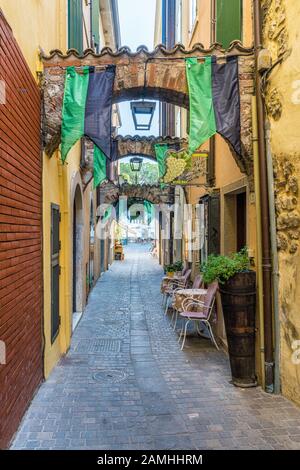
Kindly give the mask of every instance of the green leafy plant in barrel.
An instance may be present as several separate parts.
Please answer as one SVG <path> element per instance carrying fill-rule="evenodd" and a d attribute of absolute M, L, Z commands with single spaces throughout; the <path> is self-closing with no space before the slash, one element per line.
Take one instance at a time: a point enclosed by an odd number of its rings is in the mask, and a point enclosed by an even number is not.
<path fill-rule="evenodd" d="M 217 281 L 221 284 L 223 284 L 231 278 L 237 273 L 248 272 L 250 269 L 250 263 L 247 246 L 240 251 L 229 256 L 219 255 L 210 255 L 205 263 L 203 263 L 201 267 L 201 271 L 203 274 L 203 279 L 206 284 L 210 284 L 215 281 Z"/>

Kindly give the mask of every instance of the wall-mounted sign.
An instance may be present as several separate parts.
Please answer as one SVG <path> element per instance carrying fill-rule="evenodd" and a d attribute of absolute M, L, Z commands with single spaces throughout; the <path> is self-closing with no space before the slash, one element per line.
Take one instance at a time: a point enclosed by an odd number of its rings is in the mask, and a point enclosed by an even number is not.
<path fill-rule="evenodd" d="M 194 152 L 191 156 L 187 150 L 183 150 L 175 151 L 171 149 L 166 152 L 166 157 L 165 161 L 166 165 L 166 173 L 162 180 L 163 183 L 170 184 L 175 184 L 183 185 L 197 179 L 202 176 L 205 177 L 207 173 L 207 164 L 208 152 Z"/>

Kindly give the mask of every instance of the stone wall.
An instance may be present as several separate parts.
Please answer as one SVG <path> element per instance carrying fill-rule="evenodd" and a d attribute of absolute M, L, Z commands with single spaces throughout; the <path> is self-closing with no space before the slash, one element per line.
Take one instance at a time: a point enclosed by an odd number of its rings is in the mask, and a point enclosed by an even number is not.
<path fill-rule="evenodd" d="M 283 394 L 300 404 L 300 369 L 299 358 L 300 322 L 300 252 L 299 248 L 300 234 L 300 207 L 299 192 L 300 170 L 300 136 L 299 131 L 300 109 L 299 54 L 300 47 L 299 28 L 300 3 L 293 0 L 264 0 L 262 4 L 264 11 L 264 45 L 270 52 L 274 68 L 266 74 L 265 89 L 267 114 L 271 125 L 271 144 L 274 166 L 279 266 L 280 275 L 279 280 L 279 299 L 281 343 L 281 377 Z"/>
<path fill-rule="evenodd" d="M 157 144 L 178 146 L 178 149 L 187 148 L 188 144 L 187 139 L 182 139 L 175 137 L 171 137 L 167 136 L 163 137 L 156 137 L 152 136 L 148 137 L 140 136 L 126 136 L 124 137 L 119 135 L 115 140 L 117 145 L 116 159 L 119 159 L 131 155 L 136 155 L 143 156 L 149 158 L 156 159 L 155 151 L 154 146 Z"/>
<path fill-rule="evenodd" d="M 124 184 L 120 186 L 117 186 L 112 183 L 103 183 L 100 188 L 100 197 L 101 195 L 100 203 L 112 204 L 118 201 L 120 197 L 134 198 L 142 200 L 147 200 L 154 204 L 174 204 L 174 187 L 167 187 L 163 188 L 159 185 L 136 185 Z"/>

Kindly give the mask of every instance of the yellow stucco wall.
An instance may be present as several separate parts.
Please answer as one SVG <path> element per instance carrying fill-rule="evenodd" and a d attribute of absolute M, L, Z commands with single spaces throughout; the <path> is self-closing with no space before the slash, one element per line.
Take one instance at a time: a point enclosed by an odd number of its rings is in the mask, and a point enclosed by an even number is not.
<path fill-rule="evenodd" d="M 39 46 L 47 52 L 55 48 L 66 49 L 67 37 L 67 0 L 19 0 L 15 1 L 9 0 L 0 0 L 0 7 L 3 11 L 13 31 L 15 37 L 34 76 L 39 66 L 40 66 L 37 53 Z"/>
<path fill-rule="evenodd" d="M 189 47 L 192 48 L 195 43 L 202 43 L 206 49 L 209 47 L 211 43 L 211 2 L 203 2 L 199 1 L 198 4 L 198 13 L 196 21 L 192 30 L 189 36 Z"/>
<path fill-rule="evenodd" d="M 69 347 L 71 334 L 70 323 L 70 259 L 69 232 L 70 224 L 63 209 L 69 203 L 68 192 L 70 174 L 74 169 L 74 164 L 78 171 L 79 159 L 79 150 L 74 148 L 72 152 L 73 156 L 71 164 L 62 169 L 57 154 L 50 159 L 44 154 L 43 159 L 43 243 L 44 305 L 44 336 L 45 342 L 44 369 L 46 378 L 60 356 Z M 9 0 L 0 0 L 0 7 L 11 27 L 14 35 L 33 75 L 37 79 L 36 72 L 42 70 L 38 55 L 39 47 L 48 52 L 52 49 L 59 48 L 63 50 L 67 49 L 67 0 L 18 0 L 18 5 L 16 9 L 16 2 Z M 59 205 L 62 211 L 61 238 L 62 247 L 60 264 L 62 268 L 62 274 L 60 280 L 60 304 L 61 322 L 60 334 L 51 346 L 51 267 L 50 261 L 51 253 L 51 203 Z"/>
<path fill-rule="evenodd" d="M 282 390 L 283 394 L 300 404 L 300 368 L 299 357 L 300 341 L 300 251 L 299 247 L 300 207 L 298 188 L 300 180 L 300 135 L 299 131 L 300 113 L 300 41 L 299 30 L 300 2 L 296 0 L 282 0 L 279 5 L 274 0 L 270 2 L 264 30 L 264 46 L 268 48 L 272 54 L 273 64 L 282 53 L 285 60 L 274 68 L 269 77 L 269 84 L 267 90 L 267 107 L 271 128 L 271 146 L 275 171 L 275 180 L 279 253 L 279 306 L 281 341 L 281 357 L 280 366 Z"/>
<path fill-rule="evenodd" d="M 68 158 L 68 164 L 62 165 L 60 161 L 60 153 L 56 152 L 50 160 L 44 153 L 43 162 L 43 199 L 44 261 L 44 325 L 45 347 L 45 375 L 47 378 L 49 374 L 61 355 L 66 352 L 70 345 L 71 335 L 72 307 L 72 295 L 73 241 L 72 237 L 73 229 L 73 200 L 75 188 L 80 178 L 78 171 L 80 159 L 80 143 L 78 142 L 69 153 Z M 61 247 L 60 256 L 61 275 L 60 278 L 60 311 L 61 321 L 60 332 L 52 346 L 51 343 L 51 242 L 51 203 L 59 205 L 61 213 L 60 234 Z"/>
<path fill-rule="evenodd" d="M 52 369 L 59 359 L 68 349 L 70 345 L 72 330 L 72 315 L 73 235 L 73 201 L 75 186 L 82 181 L 79 170 L 81 149 L 79 141 L 69 153 L 66 165 L 62 166 L 59 151 L 50 158 L 44 153 L 43 158 L 43 264 L 44 286 L 44 338 L 45 342 L 44 355 L 44 369 L 45 377 L 48 377 Z M 68 47 L 67 42 L 67 0 L 18 0 L 18 9 L 15 2 L 8 0 L 0 0 L 0 6 L 12 29 L 15 37 L 21 49 L 33 75 L 37 79 L 36 72 L 42 70 L 38 55 L 38 49 L 41 48 L 47 53 L 52 49 L 58 48 L 65 51 Z M 59 205 L 61 213 L 60 236 L 61 245 L 60 258 L 61 273 L 60 280 L 60 309 L 61 323 L 59 335 L 51 345 L 51 204 Z M 89 230 L 90 206 L 92 183 L 82 193 L 84 230 L 83 237 L 82 278 L 82 306 L 84 309 L 86 298 L 86 266 L 89 261 Z M 96 263 L 100 255 L 96 254 Z"/>

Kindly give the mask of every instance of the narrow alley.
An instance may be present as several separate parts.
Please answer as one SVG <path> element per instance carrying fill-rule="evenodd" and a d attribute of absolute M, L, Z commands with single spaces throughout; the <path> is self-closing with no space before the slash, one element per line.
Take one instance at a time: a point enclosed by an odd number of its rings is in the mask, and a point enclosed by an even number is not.
<path fill-rule="evenodd" d="M 55 368 L 47 381 L 41 386 L 23 420 L 12 446 L 13 449 L 154 449 L 158 450 L 187 449 L 300 449 L 300 410 L 284 397 L 264 393 L 260 388 L 245 389 L 237 388 L 230 384 L 230 372 L 227 357 L 224 353 L 215 349 L 207 339 L 191 338 L 182 352 L 177 341 L 177 336 L 170 327 L 169 320 L 162 312 L 160 286 L 162 270 L 157 261 L 152 258 L 148 251 L 149 245 L 136 245 L 127 246 L 125 262 L 115 262 L 97 283 L 91 294 L 85 313 L 72 338 L 71 349 Z"/>

